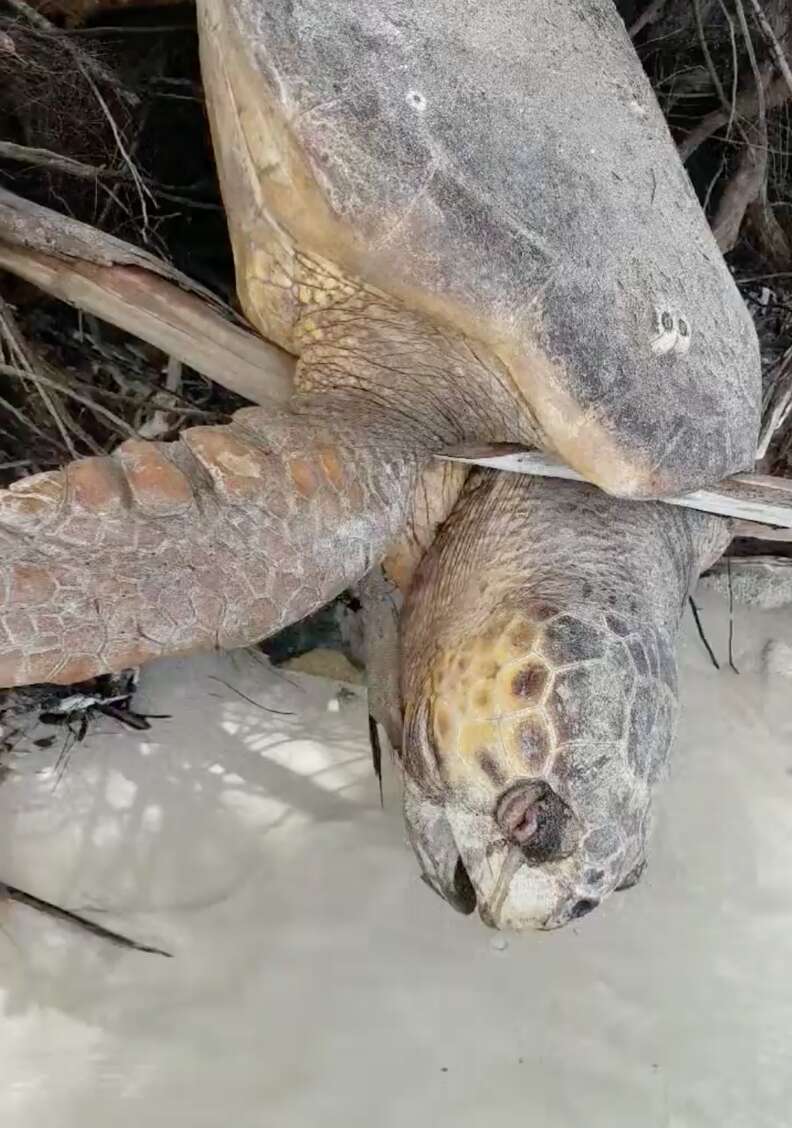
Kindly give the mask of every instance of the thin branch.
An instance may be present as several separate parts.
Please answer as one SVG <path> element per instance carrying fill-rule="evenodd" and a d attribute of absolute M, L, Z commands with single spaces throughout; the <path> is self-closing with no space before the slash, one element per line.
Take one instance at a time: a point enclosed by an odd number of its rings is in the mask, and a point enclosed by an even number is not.
<path fill-rule="evenodd" d="M 64 35 L 84 37 L 96 37 L 138 35 L 153 35 L 157 36 L 167 33 L 174 33 L 195 32 L 195 24 L 185 24 L 181 25 L 143 26 L 120 25 L 114 26 L 79 27 L 62 30 Z"/>
<path fill-rule="evenodd" d="M 148 236 L 149 222 L 146 195 L 154 202 L 154 197 L 145 184 L 124 143 L 116 122 L 104 98 L 92 78 L 84 71 L 84 75 L 111 128 L 118 150 L 131 175 L 138 193 L 142 212 L 144 239 Z"/>
<path fill-rule="evenodd" d="M 709 214 L 709 206 L 712 193 L 722 174 L 726 165 L 726 156 L 725 152 L 721 157 L 718 168 L 711 179 L 704 197 L 702 207 L 705 215 Z"/>
<path fill-rule="evenodd" d="M 236 687 L 225 681 L 221 678 L 213 675 L 209 675 L 209 680 L 215 681 L 229 689 L 239 697 L 260 710 L 273 714 L 283 716 L 294 716 L 294 711 L 284 711 L 265 706 L 251 698 Z"/>
<path fill-rule="evenodd" d="M 689 596 L 689 602 L 697 629 L 700 638 L 707 652 L 712 663 L 716 670 L 720 670 L 720 665 L 706 636 L 700 617 L 698 608 L 692 596 Z"/>
<path fill-rule="evenodd" d="M 764 137 L 765 147 L 767 143 L 766 110 L 766 87 L 769 83 L 771 77 L 769 73 L 763 76 L 759 67 L 742 0 L 735 0 L 737 14 L 754 78 L 757 93 L 759 128 Z"/>
<path fill-rule="evenodd" d="M 224 211 L 223 207 L 220 203 L 209 201 L 198 200 L 154 186 L 153 190 L 155 195 L 159 198 L 167 200 L 171 202 L 178 203 L 190 208 L 203 210 Z"/>
<path fill-rule="evenodd" d="M 64 909 L 15 887 L 1 883 L 0 888 L 0 896 L 37 910 L 56 919 L 85 930 L 98 937 L 109 941 L 118 946 L 150 954 L 156 954 L 170 958 L 171 953 L 156 947 L 140 943 L 94 922 L 69 910 Z"/>
<path fill-rule="evenodd" d="M 128 152 L 117 124 L 96 82 L 107 84 L 128 104 L 135 106 L 140 105 L 140 99 L 125 89 L 116 77 L 94 58 L 84 52 L 72 41 L 58 34 L 57 29 L 43 16 L 22 0 L 8 0 L 9 5 L 35 27 L 52 35 L 58 40 L 83 75 L 110 127 L 119 153 L 129 172 L 137 190 L 142 211 L 144 239 L 148 235 L 149 223 L 146 195 L 153 203 L 154 198 L 144 182 Z"/>
<path fill-rule="evenodd" d="M 727 555 L 726 559 L 729 599 L 729 626 L 728 649 L 728 658 L 729 666 L 736 675 L 740 673 L 734 661 L 733 651 L 734 635 L 734 601 L 730 559 Z"/>
<path fill-rule="evenodd" d="M 221 317 L 216 304 L 200 300 L 152 272 L 166 265 L 127 246 L 135 255 L 123 254 L 124 244 L 90 228 L 84 228 L 91 237 L 77 238 L 76 224 L 65 228 L 62 218 L 51 214 L 53 222 L 39 221 L 32 232 L 26 226 L 19 236 L 34 235 L 39 244 L 49 246 L 49 256 L 23 246 L 0 245 L 0 268 L 7 269 L 54 296 L 100 318 L 149 343 L 220 384 L 256 402 L 288 402 L 293 392 L 294 359 L 277 347 Z M 68 259 L 55 259 L 52 254 L 71 252 Z M 122 265 L 98 265 L 113 259 Z M 126 267 L 131 258 L 135 265 Z"/>
<path fill-rule="evenodd" d="M 758 0 L 749 0 L 762 33 L 769 43 L 779 69 L 791 94 L 792 92 L 792 72 L 783 47 L 775 33 L 771 23 Z"/>
<path fill-rule="evenodd" d="M 172 190 L 170 185 L 160 185 L 144 180 L 136 170 L 122 170 L 90 165 L 47 149 L 24 146 L 11 142 L 0 140 L 0 158 L 39 167 L 88 180 L 112 179 L 126 181 L 132 180 L 138 188 L 143 188 L 150 197 L 154 196 L 197 209 L 212 210 L 223 210 L 219 202 L 199 200 L 193 198 Z M 117 196 L 111 192 L 112 199 L 118 204 Z"/>
<path fill-rule="evenodd" d="M 77 402 L 109 420 L 116 428 L 129 437 L 138 438 L 138 432 L 114 413 L 102 405 L 97 403 L 90 398 L 59 382 L 48 377 L 9 365 L 0 362 L 0 374 L 18 379 L 32 379 L 57 392 Z"/>
<path fill-rule="evenodd" d="M 766 89 L 771 79 L 771 69 L 768 63 L 763 74 L 759 67 L 749 29 L 742 0 L 735 0 L 739 24 L 749 57 L 754 78 L 757 99 L 758 123 L 739 162 L 737 170 L 725 188 L 712 224 L 713 234 L 719 247 L 724 254 L 733 249 L 739 239 L 741 227 L 748 208 L 757 200 L 762 198 L 766 186 L 768 159 L 768 138 L 766 108 Z"/>
<path fill-rule="evenodd" d="M 724 255 L 733 249 L 739 238 L 742 225 L 748 207 L 759 198 L 766 180 L 768 159 L 766 147 L 758 144 L 745 147 L 736 171 L 727 184 L 723 192 L 715 215 L 712 221 L 712 231 L 718 246 Z"/>
<path fill-rule="evenodd" d="M 184 290 L 206 299 L 214 309 L 221 308 L 233 321 L 247 327 L 247 323 L 224 302 L 208 289 L 188 277 L 168 263 L 140 247 L 133 245 L 94 227 L 22 198 L 0 187 L 0 230 L 3 242 L 65 260 L 81 260 L 103 266 L 127 265 L 141 268 L 174 282 Z M 109 184 L 104 189 L 110 193 Z"/>
<path fill-rule="evenodd" d="M 46 389 L 46 384 L 37 373 L 28 356 L 24 341 L 17 328 L 11 311 L 4 299 L 0 296 L 0 331 L 2 339 L 6 342 L 12 360 L 16 359 L 17 364 L 24 374 L 32 381 L 51 416 L 72 459 L 77 458 L 78 454 L 70 435 L 52 398 Z"/>
<path fill-rule="evenodd" d="M 732 79 L 731 102 L 731 112 L 726 133 L 726 140 L 730 139 L 735 119 L 739 73 L 738 51 L 734 26 L 730 13 L 723 0 L 718 0 L 721 10 L 729 28 L 732 57 Z"/>
<path fill-rule="evenodd" d="M 54 441 L 52 436 L 48 434 L 40 428 L 31 420 L 17 407 L 9 401 L 0 396 L 0 407 L 14 417 L 20 425 L 37 436 L 45 442 L 49 443 Z"/>
<path fill-rule="evenodd" d="M 680 496 L 660 498 L 661 504 L 675 505 L 729 517 L 792 529 L 792 478 L 757 474 L 739 473 L 723 480 L 715 486 L 709 486 Z M 553 456 L 543 452 L 525 449 L 516 444 L 491 444 L 477 443 L 446 448 L 437 458 L 511 472 L 577 481 L 587 481 L 582 475 Z"/>
<path fill-rule="evenodd" d="M 27 21 L 31 26 L 51 36 L 60 43 L 84 74 L 91 74 L 97 80 L 113 89 L 119 97 L 131 107 L 137 107 L 140 103 L 139 97 L 124 87 L 117 76 L 90 54 L 86 53 L 66 35 L 62 34 L 48 19 L 23 0 L 5 0 L 8 6 Z"/>
<path fill-rule="evenodd" d="M 82 162 L 47 149 L 24 146 L 8 141 L 0 140 L 0 158 L 45 168 L 83 179 L 93 180 L 108 177 L 126 179 L 128 173 L 120 172 L 107 168 L 88 165 Z"/>
<path fill-rule="evenodd" d="M 715 110 L 703 117 L 699 123 L 679 144 L 678 149 L 681 158 L 685 163 L 700 146 L 730 120 L 730 115 L 723 110 Z M 765 93 L 766 110 L 775 109 L 784 105 L 791 96 L 784 80 L 779 77 L 772 81 Z M 750 122 L 758 113 L 758 99 L 755 89 L 741 93 L 738 97 L 735 107 L 736 116 L 746 122 Z"/>
<path fill-rule="evenodd" d="M 708 41 L 705 32 L 701 7 L 701 0 L 693 0 L 696 24 L 700 45 L 712 82 L 727 117 L 730 121 L 733 113 L 733 106 L 727 98 L 711 54 Z"/>
<path fill-rule="evenodd" d="M 765 398 L 762 427 L 757 452 L 757 460 L 765 457 L 773 437 L 784 424 L 792 409 L 792 348 L 789 348 L 781 359 L 776 374 Z"/>
<path fill-rule="evenodd" d="M 371 713 L 369 713 L 368 721 L 369 729 L 369 736 L 372 759 L 372 764 L 375 775 L 378 781 L 380 802 L 381 808 L 384 808 L 383 782 L 382 763 L 382 750 L 377 721 Z"/>
<path fill-rule="evenodd" d="M 139 429 L 140 436 L 147 439 L 156 439 L 167 433 L 174 424 L 165 410 L 158 409 L 153 414 Z M 182 363 L 176 358 L 169 356 L 166 371 L 166 390 L 171 393 L 175 393 L 180 390 L 182 381 Z M 180 420 L 177 425 L 182 425 Z"/>

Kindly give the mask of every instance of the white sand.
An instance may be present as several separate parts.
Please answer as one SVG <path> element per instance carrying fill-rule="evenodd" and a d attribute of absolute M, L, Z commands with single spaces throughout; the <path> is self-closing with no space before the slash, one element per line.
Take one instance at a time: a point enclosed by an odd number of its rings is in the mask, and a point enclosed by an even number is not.
<path fill-rule="evenodd" d="M 524 1128 L 786 1128 L 792 1123 L 792 713 L 791 612 L 736 609 L 736 649 L 741 675 L 712 669 L 688 621 L 682 648 L 683 716 L 670 780 L 662 790 L 650 865 L 640 885 L 565 931 L 502 940 L 471 918 L 458 917 L 422 886 L 404 840 L 392 771 L 383 815 L 370 768 L 362 692 L 296 674 L 284 677 L 245 657 L 162 663 L 146 673 L 141 705 L 174 715 L 147 735 L 106 731 L 75 750 L 64 778 L 53 794 L 52 751 L 26 759 L 0 791 L 0 877 L 72 908 L 101 907 L 103 922 L 175 952 L 173 960 L 122 951 L 13 905 L 0 909 L 0 1125 L 4 1128 L 429 1128 L 518 1125 Z M 725 654 L 726 603 L 711 594 L 701 601 L 704 617 L 719 654 Z M 297 715 L 281 718 L 250 706 L 209 675 L 219 676 L 261 702 Z"/>

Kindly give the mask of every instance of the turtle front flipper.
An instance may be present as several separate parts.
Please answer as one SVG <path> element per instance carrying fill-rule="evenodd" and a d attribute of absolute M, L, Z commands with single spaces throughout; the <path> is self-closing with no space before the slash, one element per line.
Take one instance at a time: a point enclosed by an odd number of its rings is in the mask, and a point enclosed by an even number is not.
<path fill-rule="evenodd" d="M 79 460 L 63 470 L 29 478 L 0 493 L 0 687 L 37 682 L 70 683 L 167 655 L 252 643 L 311 612 L 365 574 L 381 556 L 400 527 L 415 475 L 415 461 L 402 451 L 390 458 L 387 440 L 357 417 L 354 427 L 323 405 L 321 415 L 278 413 L 269 408 L 244 408 L 227 427 L 192 427 L 173 443 L 125 442 L 112 456 Z"/>

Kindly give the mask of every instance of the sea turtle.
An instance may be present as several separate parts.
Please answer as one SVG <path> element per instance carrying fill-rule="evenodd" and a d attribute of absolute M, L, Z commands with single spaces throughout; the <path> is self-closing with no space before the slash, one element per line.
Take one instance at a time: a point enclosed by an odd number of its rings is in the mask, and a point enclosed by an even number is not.
<path fill-rule="evenodd" d="M 668 754 L 675 712 L 674 636 L 689 587 L 730 538 L 725 521 L 648 499 L 695 488 L 752 465 L 758 428 L 759 362 L 755 333 L 675 152 L 669 133 L 611 0 L 433 0 L 199 0 L 202 67 L 243 306 L 261 332 L 299 356 L 292 408 L 245 408 L 226 427 L 191 427 L 174 443 L 125 442 L 111 458 L 90 458 L 17 484 L 0 499 L 0 684 L 76 680 L 167 654 L 252 642 L 298 619 L 365 575 L 401 540 L 393 570 L 407 592 L 401 643 L 406 818 L 424 875 L 449 901 L 499 927 L 555 927 L 583 913 L 637 872 L 643 857 L 650 788 Z M 554 451 L 595 486 L 475 471 L 459 494 L 462 475 L 433 456 L 462 441 L 517 442 Z"/>

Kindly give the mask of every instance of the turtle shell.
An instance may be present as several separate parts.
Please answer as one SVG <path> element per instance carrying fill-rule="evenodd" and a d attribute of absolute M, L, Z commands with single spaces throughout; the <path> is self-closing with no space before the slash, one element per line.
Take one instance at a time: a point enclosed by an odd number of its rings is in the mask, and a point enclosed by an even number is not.
<path fill-rule="evenodd" d="M 263 287 L 264 297 L 251 297 L 262 256 L 281 261 L 298 251 L 319 256 L 429 317 L 484 343 L 500 358 L 541 426 L 547 445 L 587 477 L 615 494 L 656 496 L 697 487 L 753 465 L 759 423 L 760 363 L 754 326 L 718 249 L 647 79 L 611 0 L 269 0 L 202 0 L 203 52 L 224 192 L 228 206 L 243 298 L 265 332 L 290 345 L 289 287 Z"/>

